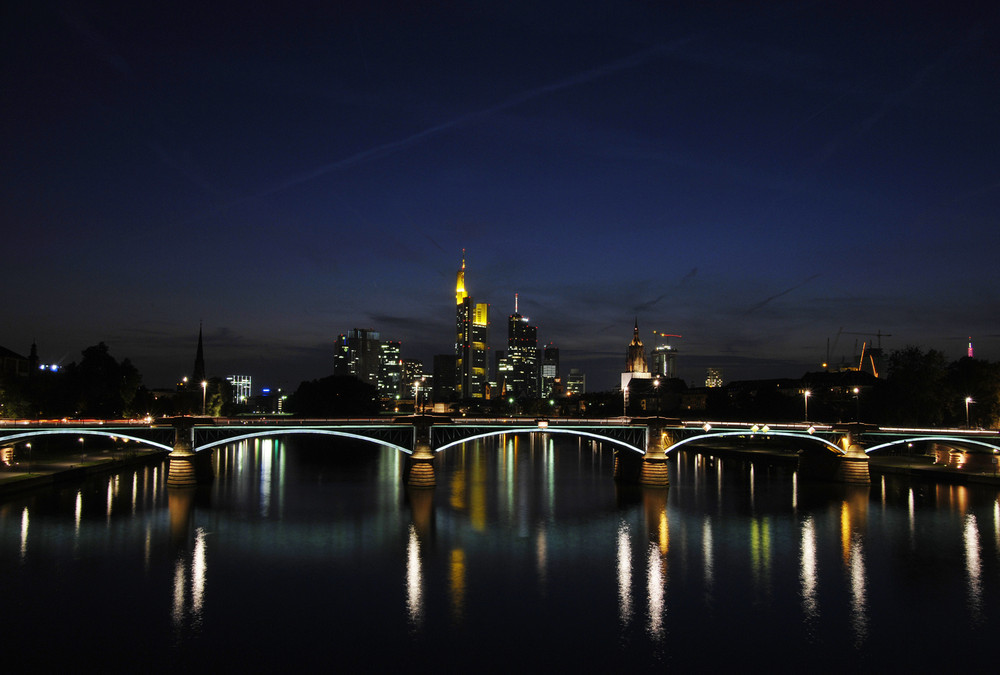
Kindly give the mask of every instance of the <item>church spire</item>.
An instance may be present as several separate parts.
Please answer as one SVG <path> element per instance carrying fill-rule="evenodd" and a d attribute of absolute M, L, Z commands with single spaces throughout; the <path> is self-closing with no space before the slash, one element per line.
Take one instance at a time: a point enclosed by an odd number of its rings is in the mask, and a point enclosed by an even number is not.
<path fill-rule="evenodd" d="M 199 324 L 199 333 L 198 342 L 193 374 L 193 382 L 196 386 L 206 379 L 205 367 L 203 350 L 202 327 L 201 321 Z"/>

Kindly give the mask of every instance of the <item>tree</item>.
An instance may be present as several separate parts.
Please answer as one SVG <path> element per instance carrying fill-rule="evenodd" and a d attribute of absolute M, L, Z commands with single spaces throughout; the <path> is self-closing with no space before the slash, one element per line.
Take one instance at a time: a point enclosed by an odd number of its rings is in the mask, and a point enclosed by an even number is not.
<path fill-rule="evenodd" d="M 946 420 L 949 402 L 952 396 L 949 385 L 946 360 L 941 352 L 931 349 L 926 352 L 915 346 L 909 346 L 903 349 L 892 352 L 889 358 L 887 376 L 879 391 L 883 423 L 916 426 L 939 426 Z"/>
<path fill-rule="evenodd" d="M 298 417 L 336 417 L 377 415 L 379 411 L 379 402 L 376 388 L 352 376 L 330 376 L 325 378 L 301 383 L 296 391 L 290 398 L 289 407 Z"/>
<path fill-rule="evenodd" d="M 75 408 L 72 412 L 82 417 L 104 419 L 120 417 L 130 409 L 141 381 L 141 375 L 127 358 L 120 365 L 110 354 L 106 344 L 101 342 L 82 351 L 82 362 L 70 364 L 66 369 L 66 379 L 65 384 Z"/>

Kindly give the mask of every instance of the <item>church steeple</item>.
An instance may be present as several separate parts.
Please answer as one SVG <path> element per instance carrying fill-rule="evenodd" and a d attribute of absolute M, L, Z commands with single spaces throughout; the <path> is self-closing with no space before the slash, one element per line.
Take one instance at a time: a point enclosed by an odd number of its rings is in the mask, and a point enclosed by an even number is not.
<path fill-rule="evenodd" d="M 636 317 L 633 338 L 628 347 L 627 354 L 627 365 L 626 372 L 633 373 L 649 373 L 648 369 L 644 347 L 639 335 L 637 320 Z"/>
<path fill-rule="evenodd" d="M 199 324 L 199 333 L 197 349 L 193 372 L 192 381 L 193 385 L 200 385 L 201 381 L 205 381 L 206 376 L 203 349 L 202 326 L 201 321 Z"/>

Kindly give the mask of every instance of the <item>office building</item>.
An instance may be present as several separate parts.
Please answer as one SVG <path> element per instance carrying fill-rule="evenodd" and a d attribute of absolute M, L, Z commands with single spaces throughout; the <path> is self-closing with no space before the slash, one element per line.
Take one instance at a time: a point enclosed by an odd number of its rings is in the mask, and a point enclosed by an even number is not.
<path fill-rule="evenodd" d="M 455 344 L 456 364 L 456 395 L 458 399 L 489 399 L 488 379 L 489 309 L 486 303 L 476 304 L 466 290 L 465 283 L 465 261 L 463 255 L 462 266 L 457 275 L 456 292 L 456 340 Z"/>

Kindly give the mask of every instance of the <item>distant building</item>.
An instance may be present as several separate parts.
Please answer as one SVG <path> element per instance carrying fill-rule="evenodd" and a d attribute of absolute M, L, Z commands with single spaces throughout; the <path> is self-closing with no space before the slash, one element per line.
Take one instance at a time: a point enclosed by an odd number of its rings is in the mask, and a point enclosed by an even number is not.
<path fill-rule="evenodd" d="M 364 382 L 377 386 L 379 377 L 381 352 L 380 343 L 380 335 L 376 330 L 355 328 L 344 334 L 338 335 L 334 358 L 334 374 L 340 376 L 353 376 Z"/>
<path fill-rule="evenodd" d="M 576 368 L 571 368 L 566 380 L 566 396 L 578 396 L 586 393 L 586 376 L 583 372 Z"/>
<path fill-rule="evenodd" d="M 252 394 L 252 380 L 251 376 L 245 375 L 231 375 L 226 378 L 230 384 L 232 393 L 232 402 L 238 405 L 242 405 L 246 404 L 250 401 Z"/>
<path fill-rule="evenodd" d="M 465 288 L 465 261 L 463 255 L 462 266 L 457 275 L 456 290 L 456 340 L 455 344 L 456 364 L 456 396 L 460 399 L 484 399 L 489 398 L 488 380 L 489 308 L 486 303 L 475 304 Z"/>
<path fill-rule="evenodd" d="M 706 374 L 705 387 L 711 388 L 722 387 L 724 383 L 721 370 L 716 368 L 707 368 Z"/>
<path fill-rule="evenodd" d="M 376 384 L 379 397 L 383 402 L 396 399 L 402 393 L 403 387 L 402 372 L 401 345 L 400 341 L 386 341 L 379 344 L 379 370 Z"/>
<path fill-rule="evenodd" d="M 433 399 L 437 404 L 457 399 L 457 356 L 453 354 L 445 354 L 443 355 L 435 355 L 433 359 Z"/>
<path fill-rule="evenodd" d="M 517 295 L 515 293 L 515 311 L 508 319 L 508 346 L 506 358 L 506 365 L 509 370 L 506 376 L 506 394 L 517 398 L 528 399 L 539 398 L 539 377 L 537 335 L 537 327 L 529 325 L 527 318 L 518 313 Z"/>
<path fill-rule="evenodd" d="M 650 380 L 651 376 L 647 364 L 644 345 L 639 337 L 638 323 L 636 318 L 632 340 L 628 346 L 626 358 L 626 371 L 621 374 L 621 390 L 623 394 L 626 408 L 628 404 L 630 383 L 634 380 Z"/>
<path fill-rule="evenodd" d="M 541 369 L 540 386 L 540 393 L 542 397 L 546 397 L 553 396 L 556 392 L 556 383 L 560 380 L 559 357 L 559 349 L 551 345 L 544 347 Z"/>
<path fill-rule="evenodd" d="M 676 365 L 677 349 L 668 344 L 657 345 L 653 350 L 651 357 L 653 374 L 669 378 L 676 378 Z"/>

